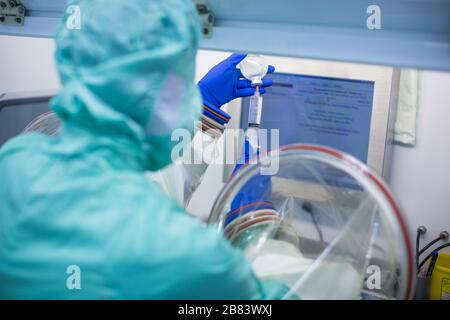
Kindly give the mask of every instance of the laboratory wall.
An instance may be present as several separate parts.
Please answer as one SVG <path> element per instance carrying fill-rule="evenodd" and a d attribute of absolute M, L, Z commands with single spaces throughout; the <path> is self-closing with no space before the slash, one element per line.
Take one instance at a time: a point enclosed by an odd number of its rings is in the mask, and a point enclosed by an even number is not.
<path fill-rule="evenodd" d="M 416 147 L 412 148 L 396 146 L 393 151 L 393 160 L 390 183 L 391 187 L 409 218 L 413 226 L 423 225 L 427 227 L 426 239 L 436 238 L 440 232 L 444 230 L 450 231 L 450 73 L 430 72 L 421 72 L 420 84 Z"/>
<path fill-rule="evenodd" d="M 393 152 L 393 161 L 390 184 L 402 207 L 406 213 L 411 225 L 411 233 L 415 234 L 417 226 L 424 224 L 428 229 L 427 239 L 434 237 L 442 230 L 450 230 L 450 73 L 423 71 L 421 75 L 421 81 L 416 148 L 395 146 Z M 0 93 L 54 89 L 59 86 L 59 81 L 53 61 L 54 41 L 47 39 L 39 39 L 21 38 L 0 36 Z M 194 198 L 190 209 L 202 217 L 206 217 L 216 195 L 222 186 L 222 168 L 216 166 L 208 169 L 204 184 Z M 223 53 L 209 52 L 199 52 L 197 64 L 197 80 L 211 67 L 227 55 Z"/>
<path fill-rule="evenodd" d="M 8 92 L 17 92 L 43 90 L 55 89 L 59 87 L 59 79 L 53 61 L 53 54 L 55 46 L 53 40 L 36 38 L 25 38 L 4 36 L 0 36 L 0 94 Z"/>

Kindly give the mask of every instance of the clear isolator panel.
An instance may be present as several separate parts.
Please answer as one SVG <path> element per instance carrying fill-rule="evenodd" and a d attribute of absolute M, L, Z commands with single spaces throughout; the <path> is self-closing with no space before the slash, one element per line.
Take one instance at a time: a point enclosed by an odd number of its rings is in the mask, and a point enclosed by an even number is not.
<path fill-rule="evenodd" d="M 414 284 L 413 252 L 406 219 L 388 188 L 375 173 L 357 159 L 334 149 L 312 145 L 289 145 L 252 161 L 234 173 L 219 195 L 213 207 L 209 222 L 216 225 L 219 231 L 224 233 L 233 245 L 242 250 L 260 280 L 276 280 L 285 284 L 289 289 L 284 298 L 289 299 L 406 299 L 411 297 Z"/>

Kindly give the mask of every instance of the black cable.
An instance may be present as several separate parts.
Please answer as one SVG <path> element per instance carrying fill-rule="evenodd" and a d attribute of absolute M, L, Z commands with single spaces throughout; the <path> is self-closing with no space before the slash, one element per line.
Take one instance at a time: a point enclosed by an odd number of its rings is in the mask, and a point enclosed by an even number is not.
<path fill-rule="evenodd" d="M 439 241 L 442 240 L 442 236 L 440 234 L 440 236 L 430 242 L 420 250 L 419 249 L 418 256 L 420 256 L 421 255 L 433 245 Z"/>
<path fill-rule="evenodd" d="M 320 242 L 324 242 L 323 234 L 322 231 L 319 226 L 317 220 L 313 211 L 313 205 L 309 202 L 304 202 L 301 209 L 308 213 L 311 217 L 313 223 L 315 227 L 319 237 Z"/>
<path fill-rule="evenodd" d="M 416 245 L 416 249 L 415 247 L 416 255 L 415 254 L 416 261 L 416 265 L 418 272 L 419 270 L 418 266 L 419 264 L 419 260 L 420 252 L 419 254 L 420 248 L 420 237 L 426 233 L 427 231 L 426 227 L 424 226 L 420 226 L 417 228 Z"/>
<path fill-rule="evenodd" d="M 430 261 L 428 269 L 426 273 L 426 277 L 431 277 L 432 274 L 438 257 L 438 252 L 434 251 L 432 255 L 431 262 Z"/>
<path fill-rule="evenodd" d="M 418 269 L 422 268 L 425 263 L 432 257 L 434 252 L 438 252 L 443 249 L 447 247 L 450 247 L 450 243 L 446 243 L 434 249 L 433 252 L 432 252 L 424 258 L 424 260 L 419 264 Z"/>
<path fill-rule="evenodd" d="M 419 263 L 419 254 L 420 242 L 421 232 L 418 231 L 416 237 L 416 258 L 415 256 L 416 260 L 416 266 L 418 270 L 419 268 L 418 269 Z"/>

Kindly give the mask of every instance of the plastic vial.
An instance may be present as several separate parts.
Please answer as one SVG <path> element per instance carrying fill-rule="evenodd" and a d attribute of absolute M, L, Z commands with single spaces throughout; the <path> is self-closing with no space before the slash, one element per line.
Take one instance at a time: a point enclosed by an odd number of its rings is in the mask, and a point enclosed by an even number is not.
<path fill-rule="evenodd" d="M 262 79 L 268 72 L 268 65 L 263 57 L 258 55 L 248 55 L 239 65 L 242 75 L 247 79 L 251 81 L 253 87 L 261 86 L 263 84 Z"/>

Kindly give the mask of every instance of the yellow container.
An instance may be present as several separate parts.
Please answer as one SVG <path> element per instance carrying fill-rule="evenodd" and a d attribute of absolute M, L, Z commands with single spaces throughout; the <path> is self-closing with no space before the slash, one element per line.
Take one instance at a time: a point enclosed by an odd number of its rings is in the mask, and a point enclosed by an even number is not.
<path fill-rule="evenodd" d="M 450 254 L 440 253 L 436 262 L 434 270 L 432 274 L 429 295 L 430 300 L 450 300 Z"/>

